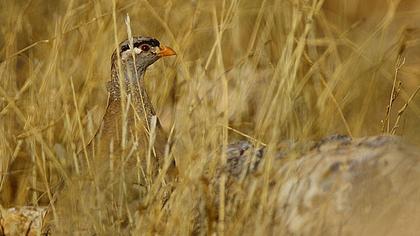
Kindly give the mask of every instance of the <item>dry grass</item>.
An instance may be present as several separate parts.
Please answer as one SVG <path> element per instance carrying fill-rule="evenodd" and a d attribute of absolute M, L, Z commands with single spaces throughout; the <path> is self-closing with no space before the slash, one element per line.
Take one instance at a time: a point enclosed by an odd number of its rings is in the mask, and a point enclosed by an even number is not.
<path fill-rule="evenodd" d="M 92 191 L 66 192 L 67 196 L 58 196 L 57 187 L 62 181 L 67 182 L 76 171 L 76 151 L 94 134 L 106 107 L 106 81 L 110 79 L 110 56 L 117 43 L 126 37 L 125 14 L 130 15 L 133 34 L 154 36 L 177 52 L 177 57 L 159 61 L 150 68 L 146 77 L 149 93 L 166 130 L 174 129 L 175 148 L 181 177 L 171 201 L 171 212 L 165 212 L 159 201 L 150 201 L 130 223 L 132 228 L 143 234 L 185 234 L 192 230 L 195 202 L 222 200 L 219 209 L 208 209 L 207 223 L 214 226 L 207 230 L 230 233 L 262 234 L 278 232 L 285 233 L 280 225 L 271 227 L 270 215 L 274 209 L 268 186 L 268 173 L 255 177 L 247 187 L 236 189 L 234 201 L 219 199 L 203 178 L 204 173 L 211 176 L 214 171 L 206 169 L 210 161 L 223 156 L 220 151 L 229 141 L 249 138 L 255 145 L 268 144 L 268 159 L 282 140 L 304 141 L 317 139 L 336 132 L 356 137 L 395 132 L 415 144 L 420 144 L 420 95 L 410 97 L 419 85 L 419 31 L 416 24 L 420 18 L 420 12 L 412 10 L 420 5 L 414 1 L 372 1 L 368 3 L 361 1 L 294 1 L 269 0 L 195 1 L 176 0 L 164 1 L 90 1 L 72 0 L 68 1 L 12 0 L 0 2 L 0 154 L 1 158 L 0 201 L 2 206 L 51 204 L 55 222 L 66 219 L 67 225 L 58 223 L 59 227 L 84 233 L 80 221 L 90 225 L 95 232 L 119 232 L 118 224 L 110 225 L 102 219 L 117 219 L 126 209 L 119 203 L 93 207 L 85 198 L 91 198 Z M 57 198 L 68 204 L 68 211 L 55 210 Z M 116 199 L 129 197 L 122 192 Z M 409 101 L 404 112 L 397 112 Z M 267 163 L 266 172 L 275 167 Z"/>

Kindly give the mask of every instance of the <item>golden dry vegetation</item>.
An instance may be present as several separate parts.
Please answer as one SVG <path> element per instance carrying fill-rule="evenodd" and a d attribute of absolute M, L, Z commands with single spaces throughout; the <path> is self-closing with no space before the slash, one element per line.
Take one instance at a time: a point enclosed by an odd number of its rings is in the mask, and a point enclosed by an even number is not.
<path fill-rule="evenodd" d="M 231 0 L 105 1 L 101 0 L 81 1 L 2 0 L 0 4 L 0 153 L 1 160 L 0 203 L 3 208 L 18 205 L 49 205 L 56 232 L 87 234 L 124 234 L 120 224 L 126 224 L 134 232 L 144 234 L 188 234 L 194 229 L 193 219 L 200 201 L 213 202 L 221 198 L 203 176 L 214 174 L 212 161 L 219 160 L 227 143 L 240 139 L 248 139 L 258 147 L 266 143 L 269 157 L 283 142 L 305 142 L 338 133 L 356 137 L 377 135 L 385 133 L 399 135 L 409 142 L 420 145 L 420 94 L 414 95 L 420 84 L 419 1 L 306 0 Z M 113 193 L 115 197 L 106 205 L 96 205 L 85 199 L 100 198 L 104 191 L 70 191 L 76 169 L 77 152 L 95 133 L 106 107 L 107 94 L 105 84 L 110 78 L 110 57 L 116 45 L 127 37 L 127 28 L 124 20 L 127 14 L 131 17 L 131 29 L 134 35 L 148 35 L 175 49 L 178 56 L 157 61 L 146 73 L 148 90 L 165 130 L 173 130 L 174 149 L 181 176 L 171 197 L 170 211 L 162 206 L 162 201 L 147 201 L 126 223 L 119 222 L 126 209 L 122 199 L 129 198 L 122 189 Z M 217 206 L 206 204 L 207 233 L 246 234 L 286 233 L 280 224 L 273 227 L 269 216 L 275 208 L 266 187 L 268 176 L 263 174 L 254 177 L 253 187 L 240 189 L 242 185 L 235 186 L 235 198 Z M 159 195 L 152 191 L 145 199 L 152 199 Z"/>

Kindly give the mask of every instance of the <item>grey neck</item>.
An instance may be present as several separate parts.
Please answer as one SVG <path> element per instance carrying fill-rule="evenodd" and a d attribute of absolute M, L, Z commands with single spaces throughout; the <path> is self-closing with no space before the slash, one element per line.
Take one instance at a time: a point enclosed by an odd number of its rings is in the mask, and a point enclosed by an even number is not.
<path fill-rule="evenodd" d="M 121 71 L 124 76 L 123 80 L 120 82 L 119 80 L 119 71 L 117 63 L 113 63 L 112 68 L 112 77 L 108 84 L 107 88 L 110 94 L 110 102 L 121 102 L 121 92 L 127 95 L 131 95 L 131 100 L 134 105 L 136 110 L 141 117 L 147 119 L 147 123 L 150 123 L 151 118 L 156 114 L 150 99 L 146 91 L 144 80 L 144 77 L 146 69 L 138 68 L 135 71 L 133 65 L 121 65 Z M 121 90 L 120 84 L 125 85 Z"/>
<path fill-rule="evenodd" d="M 146 69 L 140 68 L 135 69 L 135 67 L 131 64 L 125 65 L 121 64 L 121 74 L 124 75 L 120 83 L 120 76 L 118 64 L 114 62 L 111 69 L 111 81 L 109 81 L 107 85 L 107 89 L 110 94 L 110 98 L 114 100 L 121 100 L 121 95 L 122 89 L 121 91 L 120 84 L 125 85 L 123 89 L 127 95 L 132 93 L 132 96 L 136 96 L 136 92 L 141 92 L 147 95 L 145 91 L 144 76 Z"/>

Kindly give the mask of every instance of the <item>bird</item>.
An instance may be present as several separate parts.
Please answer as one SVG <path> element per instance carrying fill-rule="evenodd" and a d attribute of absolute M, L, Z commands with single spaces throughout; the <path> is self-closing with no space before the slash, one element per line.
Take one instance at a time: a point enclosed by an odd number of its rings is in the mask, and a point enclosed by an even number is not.
<path fill-rule="evenodd" d="M 103 225 L 109 226 L 105 231 L 109 234 L 129 234 L 124 232 L 130 229 L 129 224 L 131 218 L 139 208 L 147 207 L 152 201 L 160 201 L 163 205 L 169 196 L 176 179 L 177 169 L 174 159 L 167 159 L 168 136 L 157 118 L 156 112 L 145 87 L 145 74 L 148 67 L 160 59 L 176 55 L 175 51 L 171 48 L 163 45 L 156 39 L 152 37 L 137 36 L 124 40 L 115 48 L 111 57 L 111 63 L 110 78 L 107 82 L 108 98 L 107 106 L 99 127 L 91 139 L 78 153 L 77 166 L 69 179 L 62 184 L 61 189 L 68 194 L 62 194 L 57 207 L 59 212 L 68 210 L 68 204 L 76 204 L 78 211 L 78 216 L 71 219 L 63 218 L 63 222 L 73 221 L 89 231 L 96 232 L 96 228 L 91 226 L 99 222 Z M 148 193 L 157 188 L 153 196 L 163 196 L 149 199 Z M 74 197 L 74 193 L 83 193 L 83 200 Z M 164 178 L 155 178 L 162 175 Z"/>
<path fill-rule="evenodd" d="M 149 169 L 156 174 L 155 168 L 162 167 L 164 162 L 165 148 L 168 141 L 168 135 L 163 129 L 157 116 L 154 107 L 146 90 L 145 85 L 145 75 L 147 68 L 161 58 L 176 55 L 175 51 L 169 47 L 161 45 L 159 41 L 153 37 L 137 36 L 125 40 L 119 44 L 118 48 L 114 50 L 111 59 L 111 78 L 107 84 L 107 89 L 109 94 L 107 107 L 100 126 L 94 136 L 87 145 L 81 152 L 91 156 L 102 161 L 106 158 L 114 156 L 128 156 L 131 150 L 136 149 L 140 156 L 144 157 L 148 155 L 148 151 L 153 150 L 149 154 L 153 160 Z M 131 158 L 132 160 L 128 165 L 135 164 L 137 158 Z M 152 141 L 153 147 L 149 146 Z M 171 166 L 176 165 L 172 162 Z"/>

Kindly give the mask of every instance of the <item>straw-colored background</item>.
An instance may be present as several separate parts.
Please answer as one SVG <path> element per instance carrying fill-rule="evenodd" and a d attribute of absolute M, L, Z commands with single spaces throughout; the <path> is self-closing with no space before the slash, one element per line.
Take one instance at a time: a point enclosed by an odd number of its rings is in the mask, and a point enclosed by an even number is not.
<path fill-rule="evenodd" d="M 178 56 L 157 61 L 148 71 L 146 78 L 149 92 L 165 129 L 175 128 L 175 138 L 185 145 L 182 157 L 184 175 L 192 178 L 183 187 L 194 185 L 202 170 L 196 166 L 205 161 L 209 153 L 221 147 L 224 140 L 247 139 L 235 132 L 224 133 L 228 126 L 274 147 L 283 140 L 305 141 L 318 139 L 337 132 L 355 137 L 384 134 L 381 121 L 385 119 L 399 58 L 405 60 L 398 73 L 397 80 L 402 82 L 398 96 L 392 106 L 389 125 L 385 120 L 385 133 L 391 133 L 399 111 L 420 84 L 420 50 L 419 40 L 420 4 L 415 1 L 349 1 L 319 1 L 245 0 L 215 1 L 211 0 L 127 1 L 76 0 L 72 1 L 2 0 L 0 5 L 0 152 L 1 161 L 0 204 L 4 206 L 31 204 L 47 204 L 51 199 L 48 195 L 57 183 L 63 167 L 71 169 L 76 150 L 80 148 L 82 136 L 88 139 L 93 135 L 105 110 L 107 95 L 105 84 L 110 77 L 110 57 L 117 43 L 126 37 L 125 15 L 130 15 L 133 34 L 157 37 L 161 43 L 176 49 Z M 414 144 L 420 145 L 420 94 L 412 99 L 399 120 L 395 132 Z M 250 224 L 254 219 L 237 216 L 227 223 L 226 228 L 244 223 Z M 187 229 L 189 222 L 168 221 L 165 231 L 178 225 L 180 231 Z M 188 201 L 180 201 L 178 208 L 180 214 Z M 75 193 L 83 200 L 83 193 Z M 154 232 L 150 227 L 143 232 Z M 193 196 L 204 195 L 195 191 Z"/>

